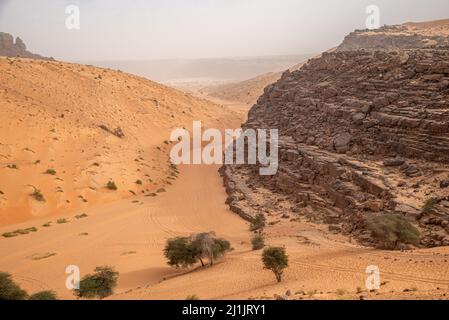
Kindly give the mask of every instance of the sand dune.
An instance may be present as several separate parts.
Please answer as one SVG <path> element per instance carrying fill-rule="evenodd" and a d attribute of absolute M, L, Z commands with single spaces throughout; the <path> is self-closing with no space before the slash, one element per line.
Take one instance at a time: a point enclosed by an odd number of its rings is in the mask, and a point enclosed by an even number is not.
<path fill-rule="evenodd" d="M 0 58 L 0 98 L 4 120 L 0 123 L 0 226 L 25 221 L 29 219 L 61 213 L 69 213 L 88 208 L 93 205 L 128 197 L 133 195 L 151 192 L 169 184 L 168 141 L 172 129 L 183 127 L 190 128 L 193 120 L 202 120 L 205 126 L 216 126 L 218 119 L 224 126 L 227 121 L 236 119 L 230 111 L 222 107 L 139 77 L 111 70 L 73 64 L 12 58 Z M 118 187 L 117 191 L 108 190 L 105 185 L 112 180 Z M 38 189 L 45 201 L 39 201 L 32 194 Z M 143 184 L 136 184 L 139 179 Z"/>
<path fill-rule="evenodd" d="M 249 249 L 241 242 L 248 243 L 249 239 L 246 223 L 228 210 L 225 204 L 226 195 L 221 185 L 221 181 L 215 166 L 182 166 L 180 178 L 165 193 L 161 193 L 156 197 L 139 197 L 137 203 L 130 200 L 124 200 L 86 210 L 88 217 L 78 220 L 72 215 L 64 215 L 70 221 L 65 224 L 52 223 L 51 227 L 45 228 L 40 226 L 48 221 L 44 219 L 32 221 L 39 230 L 35 233 L 7 239 L 0 239 L 0 269 L 11 273 L 18 282 L 31 292 L 52 289 L 62 298 L 69 299 L 74 298 L 71 292 L 65 288 L 65 268 L 69 265 L 79 265 L 82 274 L 91 272 L 96 266 L 108 264 L 116 267 L 121 275 L 117 291 L 122 292 L 157 283 L 165 277 L 173 276 L 180 273 L 167 265 L 162 253 L 166 239 L 177 235 L 188 236 L 193 232 L 212 231 L 230 240 L 236 252 Z M 31 226 L 28 222 L 15 228 L 25 228 Z M 0 234 L 10 229 L 1 228 Z M 45 258 L 48 254 L 56 254 Z"/>

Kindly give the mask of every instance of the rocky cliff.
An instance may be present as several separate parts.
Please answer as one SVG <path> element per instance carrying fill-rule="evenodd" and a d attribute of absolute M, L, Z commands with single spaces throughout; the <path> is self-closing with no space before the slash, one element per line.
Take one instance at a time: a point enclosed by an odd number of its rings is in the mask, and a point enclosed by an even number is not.
<path fill-rule="evenodd" d="M 436 21 L 419 23 L 408 23 L 400 25 L 384 26 L 375 30 L 357 30 L 351 33 L 346 37 L 341 45 L 337 49 L 337 51 L 360 50 L 358 49 L 373 50 L 393 50 L 402 49 L 425 48 L 440 46 L 449 45 L 449 20 L 440 20 Z"/>
<path fill-rule="evenodd" d="M 18 57 L 36 59 L 53 60 L 52 58 L 48 58 L 41 56 L 37 54 L 34 54 L 28 51 L 25 44 L 22 39 L 18 37 L 14 40 L 13 36 L 7 33 L 0 32 L 0 56 L 14 57 Z"/>
<path fill-rule="evenodd" d="M 278 173 L 271 177 L 259 176 L 257 166 L 226 166 L 221 169 L 229 195 L 228 202 L 232 210 L 249 219 L 260 211 L 269 214 L 288 213 L 329 224 L 330 230 L 353 236 L 366 244 L 374 244 L 365 226 L 366 217 L 387 212 L 404 214 L 412 218 L 421 232 L 421 245 L 429 247 L 449 244 L 449 112 L 449 51 L 447 47 L 430 49 L 387 51 L 342 51 L 324 54 L 319 58 L 311 60 L 298 71 L 284 73 L 278 82 L 267 87 L 255 106 L 251 110 L 245 128 L 278 128 L 280 137 L 280 160 Z"/>

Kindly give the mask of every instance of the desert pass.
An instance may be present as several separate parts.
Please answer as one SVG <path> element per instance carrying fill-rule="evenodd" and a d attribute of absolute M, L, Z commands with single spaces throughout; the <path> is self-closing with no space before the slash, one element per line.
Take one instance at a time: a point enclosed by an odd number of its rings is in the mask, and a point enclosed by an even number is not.
<path fill-rule="evenodd" d="M 257 4 L 197 2 L 170 7 L 157 3 L 121 4 L 94 1 L 77 5 L 33 4 L 47 18 L 50 29 L 36 25 L 33 19 L 18 19 L 26 4 L 0 0 L 0 251 L 0 300 L 182 300 L 177 316 L 220 318 L 227 310 L 206 300 L 245 301 L 228 305 L 228 317 L 256 317 L 269 313 L 268 303 L 283 300 L 297 301 L 293 310 L 299 310 L 301 300 L 449 300 L 449 20 L 440 15 L 449 7 L 446 1 L 434 0 L 426 7 L 413 0 L 404 12 L 385 0 L 367 7 L 353 0 L 337 1 L 340 9 L 351 3 L 344 20 L 335 24 L 324 4 L 301 7 L 299 1 L 288 4 L 265 0 Z M 306 23 L 293 13 L 301 9 L 315 19 Z M 247 13 L 236 17 L 232 29 L 226 23 L 231 12 Z M 266 17 L 264 24 L 251 13 Z"/>

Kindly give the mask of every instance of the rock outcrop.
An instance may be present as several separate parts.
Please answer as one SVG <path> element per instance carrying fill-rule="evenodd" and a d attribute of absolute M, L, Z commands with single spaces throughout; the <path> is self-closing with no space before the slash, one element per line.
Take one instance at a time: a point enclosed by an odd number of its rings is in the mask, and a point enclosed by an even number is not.
<path fill-rule="evenodd" d="M 421 230 L 421 245 L 429 247 L 449 245 L 449 191 L 445 187 L 449 177 L 449 50 L 445 47 L 431 49 L 384 51 L 342 51 L 323 54 L 320 58 L 312 59 L 298 71 L 284 73 L 278 82 L 267 87 L 255 106 L 251 109 L 248 120 L 243 127 L 258 129 L 279 129 L 279 170 L 275 176 L 260 176 L 257 166 L 225 166 L 221 171 L 225 178 L 231 209 L 243 216 L 253 215 L 265 208 L 254 194 L 263 188 L 283 199 L 288 199 L 291 206 L 290 211 L 313 220 L 329 224 L 332 231 L 354 236 L 366 244 L 374 244 L 365 226 L 366 218 L 373 214 L 398 213 L 410 216 Z M 431 208 L 425 205 L 431 202 Z"/>
<path fill-rule="evenodd" d="M 337 51 L 360 50 L 358 49 L 373 50 L 394 50 L 403 49 L 426 48 L 449 45 L 449 20 L 442 20 L 438 21 L 419 23 L 407 23 L 402 25 L 384 26 L 375 30 L 357 30 L 351 33 L 346 37 L 341 45 L 337 49 Z"/>
<path fill-rule="evenodd" d="M 14 37 L 7 33 L 0 32 L 0 56 L 13 57 L 17 57 L 34 59 L 53 60 L 53 58 L 49 58 L 41 56 L 37 54 L 34 54 L 28 51 L 25 44 L 21 38 L 17 37 L 14 42 Z"/>

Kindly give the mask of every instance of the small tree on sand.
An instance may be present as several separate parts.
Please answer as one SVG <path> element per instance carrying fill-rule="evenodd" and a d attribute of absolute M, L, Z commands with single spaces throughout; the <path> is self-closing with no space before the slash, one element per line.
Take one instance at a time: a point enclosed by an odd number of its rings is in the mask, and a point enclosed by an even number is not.
<path fill-rule="evenodd" d="M 210 232 L 208 233 L 204 233 L 194 234 L 189 237 L 180 237 L 169 239 L 164 250 L 164 255 L 168 260 L 168 264 L 172 266 L 186 268 L 191 266 L 200 261 L 203 267 L 205 266 L 204 259 L 207 259 L 212 266 L 214 261 L 220 257 L 225 255 L 226 252 L 230 250 L 230 244 L 226 239 L 216 238 L 215 233 Z"/>
<path fill-rule="evenodd" d="M 178 237 L 176 238 L 168 239 L 163 253 L 168 260 L 168 264 L 175 267 L 180 268 L 180 267 L 185 268 L 189 267 L 197 262 L 198 260 L 199 251 L 191 244 L 190 238 L 184 237 Z"/>
<path fill-rule="evenodd" d="M 213 261 L 225 255 L 226 252 L 230 250 L 230 242 L 224 239 L 216 238 L 215 232 L 211 232 L 207 233 L 194 234 L 191 237 L 192 244 L 198 254 L 198 258 L 203 266 L 204 266 L 203 258 L 207 258 L 211 266 L 215 262 Z"/>
<path fill-rule="evenodd" d="M 372 237 L 379 242 L 381 248 L 388 249 L 396 249 L 399 243 L 410 244 L 417 246 L 420 241 L 420 234 L 418 229 L 412 225 L 409 219 L 403 215 L 395 214 L 385 214 L 369 218 L 366 222 L 367 229 L 371 232 Z"/>
<path fill-rule="evenodd" d="M 268 247 L 264 249 L 262 256 L 262 261 L 264 265 L 264 268 L 270 270 L 274 273 L 276 278 L 278 282 L 281 282 L 284 269 L 288 267 L 288 257 L 286 251 L 284 247 Z"/>
<path fill-rule="evenodd" d="M 112 267 L 105 266 L 95 268 L 94 273 L 84 276 L 80 282 L 80 288 L 73 291 L 75 295 L 81 298 L 86 298 L 90 299 L 95 297 L 102 299 L 109 296 L 113 294 L 113 291 L 117 284 L 119 273 L 115 271 Z"/>

